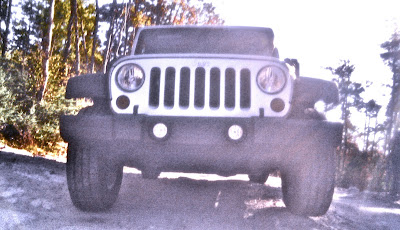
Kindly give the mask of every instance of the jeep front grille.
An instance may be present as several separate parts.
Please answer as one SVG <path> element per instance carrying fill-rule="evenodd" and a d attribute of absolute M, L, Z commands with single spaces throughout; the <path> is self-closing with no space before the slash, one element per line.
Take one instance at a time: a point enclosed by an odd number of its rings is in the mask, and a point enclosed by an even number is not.
<path fill-rule="evenodd" d="M 239 58 L 235 56 L 218 55 L 205 57 L 201 55 L 186 55 L 175 57 L 158 55 L 154 56 L 129 57 L 123 58 L 112 67 L 110 78 L 110 94 L 112 110 L 117 114 L 141 114 L 149 116 L 203 117 L 264 117 L 284 117 L 290 110 L 290 103 L 293 87 L 293 81 L 285 64 L 274 58 L 253 58 L 246 56 Z M 283 90 L 275 94 L 266 94 L 258 87 L 256 79 L 259 71 L 266 66 L 274 66 L 282 70 L 289 79 Z M 118 86 L 116 78 L 119 68 L 131 62 L 144 70 L 145 80 L 141 88 L 136 91 L 130 92 L 125 91 Z M 283 100 L 285 107 L 283 111 L 279 112 L 271 110 L 271 104 L 274 99 Z M 128 99 L 126 108 L 118 107 L 117 102 L 118 98 Z"/>
<path fill-rule="evenodd" d="M 251 94 L 250 69 L 241 69 L 238 74 L 240 74 L 239 82 L 236 82 L 236 71 L 232 68 L 222 69 L 214 67 L 207 74 L 205 68 L 199 67 L 192 71 L 187 66 L 180 69 L 169 67 L 163 70 L 158 67 L 153 67 L 150 72 L 150 81 L 149 106 L 155 108 L 162 106 L 167 108 L 171 108 L 177 105 L 183 109 L 188 108 L 192 103 L 196 108 L 200 109 L 208 106 L 213 109 L 217 109 L 223 106 L 227 109 L 233 109 L 238 106 L 242 109 L 249 109 L 251 105 Z M 236 95 L 240 96 L 239 105 L 236 104 Z M 235 93 L 236 84 L 239 84 L 239 92 Z"/>

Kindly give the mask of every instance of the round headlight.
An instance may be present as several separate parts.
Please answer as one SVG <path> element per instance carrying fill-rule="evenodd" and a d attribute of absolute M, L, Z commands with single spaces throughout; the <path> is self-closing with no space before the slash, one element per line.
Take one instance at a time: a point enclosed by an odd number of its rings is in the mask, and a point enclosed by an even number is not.
<path fill-rule="evenodd" d="M 257 79 L 257 83 L 261 90 L 265 92 L 266 93 L 272 94 L 280 92 L 284 87 L 286 83 L 286 78 L 285 74 L 280 68 L 273 66 L 268 66 L 261 69 L 261 70 L 258 74 Z"/>
<path fill-rule="evenodd" d="M 131 92 L 138 90 L 143 84 L 145 79 L 144 73 L 142 69 L 137 65 L 132 64 L 128 64 L 123 66 L 118 70 L 116 78 L 117 83 L 119 87 L 123 90 Z"/>

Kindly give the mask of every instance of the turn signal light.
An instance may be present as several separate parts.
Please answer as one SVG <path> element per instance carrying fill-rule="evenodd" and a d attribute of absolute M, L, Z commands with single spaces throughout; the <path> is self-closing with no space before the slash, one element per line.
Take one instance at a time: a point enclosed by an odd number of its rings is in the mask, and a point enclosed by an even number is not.
<path fill-rule="evenodd" d="M 272 100 L 270 104 L 271 109 L 275 112 L 282 112 L 285 108 L 285 103 L 282 99 L 278 98 L 276 98 Z"/>

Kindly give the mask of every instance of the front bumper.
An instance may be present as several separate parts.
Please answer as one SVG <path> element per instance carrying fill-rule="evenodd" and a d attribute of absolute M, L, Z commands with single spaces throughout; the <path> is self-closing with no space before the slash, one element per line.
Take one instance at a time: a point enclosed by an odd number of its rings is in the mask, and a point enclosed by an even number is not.
<path fill-rule="evenodd" d="M 282 166 L 283 162 L 301 149 L 308 148 L 335 148 L 339 145 L 341 140 L 342 124 L 323 121 L 309 120 L 300 120 L 277 118 L 206 118 L 164 117 L 121 115 L 98 116 L 94 115 L 80 115 L 76 116 L 61 116 L 60 123 L 60 129 L 61 135 L 66 142 L 82 144 L 92 144 L 97 147 L 102 146 L 113 159 L 117 158 L 129 165 L 140 169 L 151 168 L 158 171 L 172 171 L 195 172 L 226 174 L 247 173 L 255 172 L 269 168 L 278 168 Z M 233 141 L 228 136 L 228 128 L 234 124 L 240 125 L 244 131 L 244 137 L 239 141 Z M 168 128 L 168 134 L 166 138 L 159 140 L 152 135 L 153 126 L 157 123 L 164 123 Z"/>

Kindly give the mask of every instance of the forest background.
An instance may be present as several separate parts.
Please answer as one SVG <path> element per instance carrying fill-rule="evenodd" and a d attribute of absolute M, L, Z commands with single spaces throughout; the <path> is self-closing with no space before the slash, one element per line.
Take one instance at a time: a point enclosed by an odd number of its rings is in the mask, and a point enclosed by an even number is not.
<path fill-rule="evenodd" d="M 106 71 L 108 63 L 117 57 L 130 54 L 132 43 L 138 28 L 145 25 L 224 24 L 214 5 L 210 1 L 198 0 L 127 0 L 122 2 L 114 0 L 100 6 L 98 0 L 48 0 L 44 1 L 12 0 L 0 0 L 0 46 L 1 50 L 0 69 L 0 127 L 2 143 L 27 150 L 37 155 L 53 154 L 58 155 L 65 155 L 66 146 L 59 134 L 59 116 L 66 113 L 73 114 L 83 107 L 90 105 L 90 101 L 82 100 L 74 101 L 64 99 L 66 83 L 70 77 L 82 74 Z M 338 159 L 337 185 L 343 187 L 355 186 L 362 190 L 366 189 L 389 192 L 395 195 L 399 191 L 400 159 L 400 152 L 396 150 L 396 143 L 400 141 L 395 138 L 399 129 L 400 93 L 400 36 L 398 31 L 393 31 L 393 35 L 381 44 L 382 51 L 381 58 L 393 74 L 391 80 L 385 84 L 389 94 L 387 102 L 381 105 L 374 99 L 366 100 L 364 96 L 374 82 L 354 82 L 351 76 L 356 67 L 348 60 L 343 60 L 338 65 L 325 68 L 332 73 L 332 79 L 338 83 L 340 94 L 340 104 L 337 109 L 344 124 L 342 145 L 337 149 Z M 354 125 L 355 114 L 363 114 L 363 127 Z M 100 33 L 99 28 L 108 28 L 105 33 Z M 384 114 L 385 119 L 377 119 Z"/>

